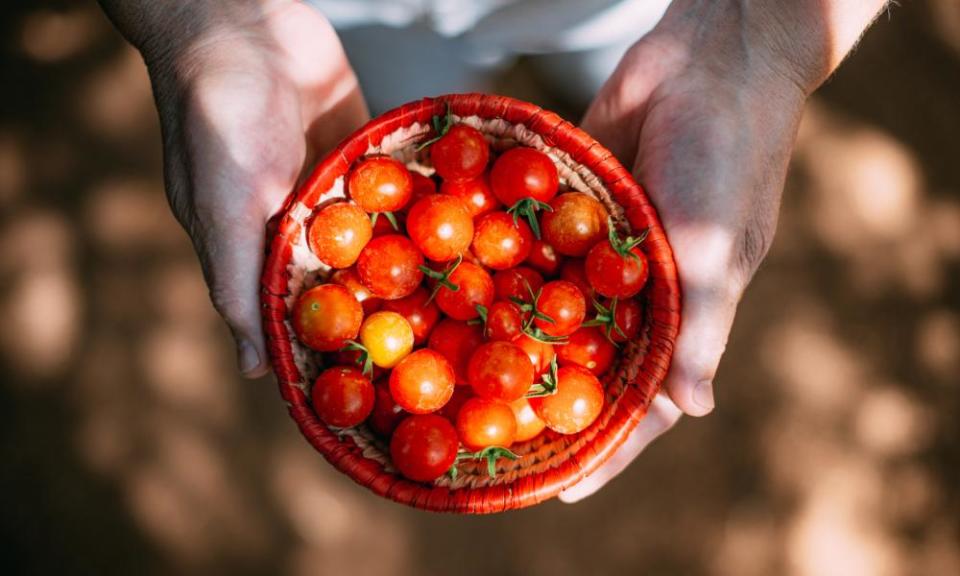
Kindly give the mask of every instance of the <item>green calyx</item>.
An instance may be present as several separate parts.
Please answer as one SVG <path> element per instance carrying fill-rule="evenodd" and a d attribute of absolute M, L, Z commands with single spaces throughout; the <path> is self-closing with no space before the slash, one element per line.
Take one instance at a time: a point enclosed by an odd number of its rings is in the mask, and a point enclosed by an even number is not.
<path fill-rule="evenodd" d="M 524 397 L 528 398 L 532 398 L 548 396 L 555 394 L 557 390 L 558 380 L 558 367 L 555 355 L 551 360 L 549 370 L 541 376 L 541 382 L 533 384 Z"/>
<path fill-rule="evenodd" d="M 488 315 L 489 311 L 487 307 L 481 304 L 476 304 L 475 308 L 478 314 L 478 318 L 467 321 L 467 325 L 477 325 L 479 324 L 483 326 L 485 333 L 488 320 Z"/>
<path fill-rule="evenodd" d="M 349 340 L 344 348 L 351 351 L 355 350 L 361 352 L 356 361 L 356 364 L 362 368 L 362 373 L 368 377 L 372 377 L 373 371 L 373 362 L 370 358 L 367 348 L 357 341 Z"/>
<path fill-rule="evenodd" d="M 417 152 L 421 151 L 434 143 L 444 136 L 450 129 L 453 125 L 453 118 L 449 103 L 447 103 L 445 112 L 443 116 L 434 115 L 432 119 L 432 126 L 436 135 L 420 144 L 416 148 Z"/>
<path fill-rule="evenodd" d="M 436 271 L 424 265 L 419 266 L 420 271 L 429 278 L 436 280 L 437 282 L 430 295 L 427 301 L 428 305 L 435 297 L 442 286 L 454 292 L 459 291 L 459 286 L 449 280 L 449 276 L 455 271 L 462 261 L 462 255 L 456 258 L 447 268 L 442 271 Z"/>
<path fill-rule="evenodd" d="M 626 340 L 627 336 L 616 322 L 615 317 L 618 300 L 615 296 L 611 301 L 609 309 L 594 298 L 593 305 L 596 311 L 596 316 L 592 319 L 583 323 L 584 327 L 595 326 L 603 326 L 606 338 L 619 348 L 619 344 L 613 340 L 612 333 L 614 330 L 622 337 Z"/>
<path fill-rule="evenodd" d="M 538 210 L 553 211 L 552 207 L 548 204 L 529 197 L 517 201 L 514 205 L 507 209 L 507 213 L 512 214 L 515 226 L 521 217 L 526 219 L 535 237 L 539 240 L 541 237 L 541 232 L 537 214 Z"/>
<path fill-rule="evenodd" d="M 555 320 L 551 317 L 538 309 L 538 303 L 541 292 L 541 290 L 534 291 L 524 279 L 524 283 L 530 296 L 530 302 L 526 302 L 518 297 L 511 297 L 510 300 L 520 308 L 521 314 L 526 316 L 520 330 L 529 337 L 540 342 L 552 344 L 564 344 L 568 341 L 567 337 L 548 335 L 540 328 L 534 324 L 534 320 L 538 319 L 551 324 L 555 324 Z"/>
<path fill-rule="evenodd" d="M 389 211 L 383 212 L 375 212 L 371 214 L 371 226 L 375 226 L 377 222 L 380 215 L 382 215 L 387 219 L 394 231 L 399 231 L 399 225 L 395 215 Z"/>
<path fill-rule="evenodd" d="M 617 232 L 613 218 L 608 218 L 608 236 L 610 244 L 619 255 L 625 258 L 630 258 L 639 259 L 638 255 L 631 251 L 645 241 L 650 231 L 650 227 L 645 228 L 638 236 L 631 236 L 621 239 Z"/>
<path fill-rule="evenodd" d="M 447 472 L 453 481 L 457 478 L 458 474 L 457 464 L 462 461 L 467 460 L 486 460 L 488 475 L 492 478 L 496 477 L 496 463 L 499 458 L 503 457 L 512 460 L 518 459 L 518 455 L 506 448 L 495 446 L 490 446 L 476 452 L 462 451 L 458 452 L 455 462 Z"/>

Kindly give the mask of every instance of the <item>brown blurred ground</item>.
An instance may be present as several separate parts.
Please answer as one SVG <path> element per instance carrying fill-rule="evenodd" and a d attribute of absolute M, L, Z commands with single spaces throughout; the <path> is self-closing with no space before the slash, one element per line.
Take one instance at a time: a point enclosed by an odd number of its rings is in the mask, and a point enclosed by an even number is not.
<path fill-rule="evenodd" d="M 574 507 L 552 502 L 531 510 L 480 519 L 417 513 L 374 497 L 328 467 L 299 436 L 269 378 L 253 383 L 237 379 L 227 332 L 211 311 L 191 247 L 164 205 L 157 123 L 142 63 L 107 25 L 93 3 L 16 1 L 1 7 L 4 57 L 0 98 L 0 485 L 0 572 L 42 574 L 220 573 L 249 574 L 592 574 L 791 575 L 960 574 L 960 4 L 953 0 L 907 2 L 877 24 L 842 70 L 812 99 L 801 132 L 775 246 L 744 300 L 718 382 L 718 410 L 708 418 L 683 421 L 602 493 Z M 531 98 L 533 88 L 515 73 L 503 90 Z"/>

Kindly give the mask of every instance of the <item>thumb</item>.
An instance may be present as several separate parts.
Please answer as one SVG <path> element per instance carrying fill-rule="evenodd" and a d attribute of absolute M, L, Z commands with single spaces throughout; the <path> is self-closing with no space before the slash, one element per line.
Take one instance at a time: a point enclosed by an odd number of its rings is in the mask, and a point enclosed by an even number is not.
<path fill-rule="evenodd" d="M 713 381 L 726 346 L 743 286 L 729 265 L 733 247 L 728 234 L 717 228 L 711 231 L 699 231 L 692 234 L 675 233 L 674 249 L 682 285 L 684 289 L 679 333 L 665 387 L 671 399 L 685 413 L 692 416 L 704 416 L 714 409 Z"/>
<path fill-rule="evenodd" d="M 264 250 L 264 221 L 250 218 L 251 222 L 235 222 L 231 225 L 216 224 L 206 231 L 192 235 L 201 263 L 213 306 L 226 322 L 236 343 L 237 361 L 240 372 L 247 378 L 257 378 L 266 374 L 269 369 L 269 358 L 267 354 L 261 323 L 259 296 L 259 282 Z"/>

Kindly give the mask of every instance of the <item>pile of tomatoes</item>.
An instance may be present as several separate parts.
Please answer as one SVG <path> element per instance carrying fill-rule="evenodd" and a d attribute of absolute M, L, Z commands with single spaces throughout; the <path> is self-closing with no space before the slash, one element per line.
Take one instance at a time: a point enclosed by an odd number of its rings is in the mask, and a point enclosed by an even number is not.
<path fill-rule="evenodd" d="M 392 463 L 409 480 L 429 482 L 448 472 L 455 476 L 459 460 L 485 458 L 492 476 L 498 457 L 516 458 L 509 446 L 534 438 L 546 428 L 561 434 L 575 434 L 587 428 L 603 410 L 604 390 L 599 379 L 615 362 L 618 346 L 638 335 L 643 310 L 637 297 L 647 280 L 648 268 L 639 237 L 620 237 L 604 206 L 589 194 L 561 190 L 557 168 L 549 156 L 533 147 L 515 146 L 492 158 L 491 148 L 481 132 L 466 124 L 453 124 L 448 117 L 435 123 L 435 137 L 421 145 L 425 165 L 431 164 L 436 174 L 428 178 L 389 156 L 369 156 L 356 161 L 345 179 L 346 199 L 319 207 L 309 222 L 307 237 L 311 251 L 333 270 L 326 282 L 302 292 L 292 311 L 291 323 L 301 343 L 324 354 L 325 369 L 312 385 L 312 403 L 319 418 L 329 426 L 345 428 L 364 423 L 389 441 Z"/>

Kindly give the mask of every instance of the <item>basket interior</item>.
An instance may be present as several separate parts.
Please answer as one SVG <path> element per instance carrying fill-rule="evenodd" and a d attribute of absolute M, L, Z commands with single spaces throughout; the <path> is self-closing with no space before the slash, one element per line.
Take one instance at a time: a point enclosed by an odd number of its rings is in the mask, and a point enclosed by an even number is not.
<path fill-rule="evenodd" d="M 587 429 L 576 435 L 566 436 L 546 431 L 532 440 L 510 447 L 520 457 L 516 460 L 499 459 L 497 476 L 490 478 L 484 464 L 463 461 L 459 466 L 460 472 L 455 480 L 444 475 L 433 484 L 454 490 L 508 484 L 526 476 L 538 475 L 561 464 L 582 447 L 589 443 L 614 415 L 617 403 L 628 383 L 635 380 L 648 346 L 652 317 L 649 307 L 643 306 L 644 316 L 639 338 L 622 344 L 615 364 L 602 379 L 606 393 L 606 404 L 599 418 Z M 562 191 L 579 191 L 597 198 L 607 209 L 621 233 L 631 232 L 623 208 L 614 201 L 610 192 L 599 177 L 564 151 L 547 144 L 540 135 L 519 124 L 473 116 L 460 117 L 453 115 L 455 121 L 473 126 L 485 134 L 495 154 L 520 144 L 543 151 L 553 160 L 558 169 Z M 294 240 L 289 265 L 286 303 L 288 311 L 302 291 L 324 281 L 330 271 L 307 247 L 306 226 L 300 226 L 300 232 Z M 388 154 L 405 163 L 411 169 L 428 176 L 434 173 L 424 154 L 414 149 L 430 130 L 428 124 L 415 123 L 386 134 L 378 144 L 369 146 L 365 154 Z M 349 439 L 362 450 L 363 456 L 380 464 L 386 473 L 396 473 L 390 461 L 388 445 L 364 425 L 349 429 L 331 429 L 345 440 Z M 321 355 L 300 344 L 287 320 L 285 326 L 301 381 L 293 383 L 309 395 L 311 384 L 323 368 Z M 307 223 L 311 214 L 322 205 L 344 198 L 344 175 L 340 174 L 328 189 L 320 194 L 316 205 L 306 206 L 298 202 L 290 208 L 290 216 L 301 224 Z M 643 301 L 646 290 L 637 297 Z"/>

